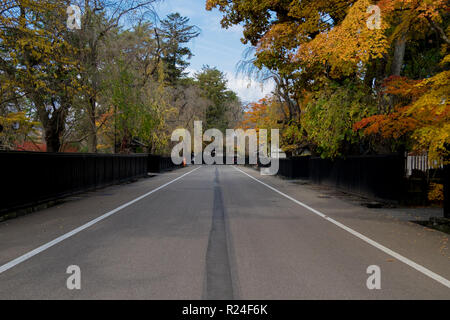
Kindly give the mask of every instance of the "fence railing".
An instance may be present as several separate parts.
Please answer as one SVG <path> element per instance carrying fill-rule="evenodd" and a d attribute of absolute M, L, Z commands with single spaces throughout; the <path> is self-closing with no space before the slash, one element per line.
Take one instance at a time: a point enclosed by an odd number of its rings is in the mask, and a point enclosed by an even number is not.
<path fill-rule="evenodd" d="M 1 198 L 0 203 L 0 212 L 17 208 L 30 206 L 40 202 L 47 201 L 67 195 L 127 181 L 142 177 L 147 176 L 147 161 L 148 155 L 144 154 L 124 155 L 100 154 L 54 153 L 28 152 L 0 151 Z"/>
<path fill-rule="evenodd" d="M 308 179 L 315 183 L 330 185 L 349 192 L 383 199 L 396 200 L 410 204 L 428 204 L 428 183 L 434 181 L 444 184 L 444 215 L 450 218 L 450 165 L 444 165 L 442 161 L 429 164 L 427 155 L 407 155 L 408 157 L 398 154 L 389 155 L 353 156 L 333 160 L 310 157 L 310 156 L 281 159 L 278 175 L 293 179 Z M 411 174 L 416 170 L 426 173 L 416 179 L 411 179 Z"/>
<path fill-rule="evenodd" d="M 293 179 L 296 178 L 309 178 L 310 172 L 310 156 L 305 156 L 303 157 L 299 157 L 283 158 L 279 159 L 279 168 L 278 175 Z"/>
<path fill-rule="evenodd" d="M 402 196 L 404 172 L 404 160 L 402 156 L 398 155 L 380 155 L 376 156 L 353 156 L 342 159 L 331 160 L 308 156 L 280 159 L 280 166 L 278 174 L 285 177 L 293 179 L 297 178 L 310 179 L 313 183 L 329 185 L 354 193 L 388 199 L 398 199 Z"/>
<path fill-rule="evenodd" d="M 415 170 L 423 172 L 428 172 L 429 170 L 436 169 L 443 169 L 443 162 L 442 160 L 438 161 L 435 160 L 430 162 L 427 153 L 419 155 L 411 154 L 406 154 L 405 158 L 406 164 L 405 166 L 406 170 L 406 176 L 411 176 Z"/>
<path fill-rule="evenodd" d="M 313 182 L 321 184 L 327 184 L 354 193 L 372 196 L 379 198 L 395 200 L 402 198 L 403 194 L 404 172 L 404 160 L 402 156 L 398 155 L 378 155 L 376 156 L 354 156 L 343 159 L 328 160 L 319 158 L 311 158 L 310 165 L 310 178 Z"/>
<path fill-rule="evenodd" d="M 153 173 L 158 173 L 165 170 L 170 169 L 177 167 L 172 161 L 171 157 L 162 156 L 158 155 L 148 155 L 148 172 Z"/>

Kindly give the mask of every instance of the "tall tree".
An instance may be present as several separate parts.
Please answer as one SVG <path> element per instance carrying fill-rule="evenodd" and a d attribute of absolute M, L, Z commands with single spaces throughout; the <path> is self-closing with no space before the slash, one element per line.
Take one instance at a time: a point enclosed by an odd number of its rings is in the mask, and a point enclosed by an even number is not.
<path fill-rule="evenodd" d="M 387 77 L 416 73 L 428 78 L 442 70 L 437 63 L 445 56 L 448 45 L 448 0 L 383 0 L 376 2 L 380 9 L 381 23 L 375 28 L 369 28 L 367 24 L 373 13 L 367 11 L 373 3 L 368 0 L 309 0 L 305 1 L 283 0 L 260 0 L 256 6 L 252 0 L 206 0 L 207 10 L 217 8 L 223 13 L 222 26 L 226 28 L 236 24 L 242 24 L 244 28 L 242 42 L 251 44 L 255 49 L 254 66 L 275 73 L 274 80 L 278 79 L 275 94 L 283 99 L 285 103 L 294 101 L 298 105 L 301 124 L 309 136 L 305 138 L 323 146 L 317 149 L 319 153 L 331 156 L 344 152 L 368 152 L 376 144 L 366 143 L 362 137 L 355 139 L 350 127 L 361 117 L 370 116 L 373 112 L 374 102 L 378 113 L 388 115 L 395 112 L 399 105 L 405 106 L 405 95 L 394 94 L 384 86 Z M 353 123 L 343 123 L 335 122 L 345 113 L 350 110 Z M 441 78 L 426 83 L 435 87 L 445 87 Z M 347 92 L 353 101 L 344 100 L 340 92 Z M 360 144 L 360 148 L 347 148 L 355 141 Z M 334 130 L 336 139 L 327 139 L 327 135 Z M 288 120 L 292 120 L 293 109 L 289 108 Z M 377 151 L 390 151 L 388 144 Z M 440 93 L 440 101 L 446 101 L 445 96 Z M 384 145 L 383 141 L 377 140 L 376 146 Z M 331 96 L 329 88 L 336 88 Z M 335 132 L 340 127 L 346 131 Z M 365 100 L 359 99 L 362 92 Z M 343 104 L 334 102 L 341 99 Z M 434 90 L 434 94 L 443 90 Z M 347 121 L 349 117 L 345 117 L 342 121 Z M 395 142 L 404 144 L 404 140 Z M 285 129 L 290 129 L 289 123 Z"/>
<path fill-rule="evenodd" d="M 204 66 L 201 71 L 195 74 L 196 83 L 200 88 L 202 90 L 205 97 L 211 101 L 206 111 L 206 128 L 216 128 L 223 131 L 230 127 L 229 110 L 237 105 L 241 106 L 237 94 L 227 88 L 227 80 L 225 74 L 214 67 Z"/>
<path fill-rule="evenodd" d="M 172 13 L 167 16 L 167 18 L 161 21 L 161 26 L 159 31 L 162 36 L 163 46 L 163 60 L 167 68 L 166 72 L 167 74 L 166 79 L 169 83 L 174 84 L 181 78 L 186 75 L 185 70 L 189 65 L 188 60 L 192 58 L 193 54 L 189 48 L 183 45 L 200 35 L 200 29 L 193 25 L 189 25 L 189 18 L 183 17 L 178 13 Z"/>
<path fill-rule="evenodd" d="M 120 27 L 121 21 L 130 16 L 138 16 L 137 22 L 143 19 L 149 14 L 153 14 L 153 9 L 152 5 L 158 0 L 143 0 L 121 1 L 114 2 L 106 0 L 79 0 L 79 5 L 82 10 L 81 29 L 74 32 L 77 35 L 76 44 L 81 49 L 79 59 L 83 67 L 83 71 L 81 74 L 81 80 L 85 89 L 84 106 L 88 124 L 87 129 L 88 152 L 97 152 L 97 143 L 98 120 L 107 109 L 99 104 L 99 98 L 104 87 L 104 72 L 101 70 L 106 62 L 108 49 L 112 44 L 112 35 L 117 32 Z"/>
<path fill-rule="evenodd" d="M 68 1 L 56 1 L 46 0 L 37 2 L 33 1 L 10 1 L 2 0 L 0 15 L 0 71 L 4 80 L 1 84 L 1 92 L 9 91 L 12 96 L 26 96 L 32 104 L 32 108 L 42 124 L 44 129 L 44 135 L 47 145 L 47 152 L 59 152 L 61 145 L 61 137 L 65 130 L 67 116 L 72 106 L 74 96 L 80 89 L 77 76 L 80 71 L 79 64 L 75 57 L 77 50 L 71 44 L 72 33 L 67 29 L 65 20 Z M 4 106 L 5 101 L 1 101 L 0 105 Z"/>

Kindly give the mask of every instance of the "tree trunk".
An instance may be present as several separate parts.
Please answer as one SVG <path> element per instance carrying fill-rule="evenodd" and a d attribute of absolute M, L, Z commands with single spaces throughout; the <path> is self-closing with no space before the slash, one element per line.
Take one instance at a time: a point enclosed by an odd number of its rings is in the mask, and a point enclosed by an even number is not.
<path fill-rule="evenodd" d="M 404 59 L 406 44 L 406 34 L 404 33 L 395 41 L 394 54 L 391 66 L 391 76 L 400 76 L 401 74 Z M 389 95 L 388 113 L 392 111 L 397 103 L 398 98 L 392 95 Z"/>
<path fill-rule="evenodd" d="M 288 122 L 289 122 L 294 119 L 299 120 L 301 115 L 300 113 L 300 109 L 297 104 L 293 101 L 289 95 L 289 90 L 287 82 L 282 79 L 278 79 L 276 76 L 274 79 L 276 83 L 276 94 L 281 102 L 282 98 L 288 107 Z"/>
<path fill-rule="evenodd" d="M 91 97 L 90 99 L 89 106 L 89 125 L 88 146 L 88 152 L 91 153 L 97 153 L 97 134 L 96 119 L 95 112 L 96 102 L 95 98 Z"/>
<path fill-rule="evenodd" d="M 47 152 L 59 152 L 61 147 L 60 139 L 58 133 L 54 132 L 50 129 L 51 130 L 46 129 L 45 135 L 46 145 Z"/>
<path fill-rule="evenodd" d="M 59 109 L 52 112 L 52 116 L 46 120 L 44 124 L 45 130 L 45 136 L 47 147 L 47 152 L 61 152 L 61 138 L 64 132 L 65 128 L 66 113 L 69 107 L 63 104 Z"/>
<path fill-rule="evenodd" d="M 61 106 L 60 109 L 53 109 L 53 112 L 48 111 L 40 96 L 38 95 L 34 95 L 32 96 L 38 111 L 38 115 L 44 129 L 44 137 L 46 142 L 46 146 L 47 152 L 59 152 L 61 148 L 61 137 L 65 129 L 66 110 L 67 106 L 65 105 Z"/>
<path fill-rule="evenodd" d="M 91 153 L 97 153 L 97 137 L 95 132 L 91 132 L 88 137 L 88 152 Z"/>
<path fill-rule="evenodd" d="M 395 42 L 394 55 L 391 67 L 391 74 L 396 76 L 400 76 L 403 64 L 405 52 L 406 44 L 406 34 L 402 34 Z"/>

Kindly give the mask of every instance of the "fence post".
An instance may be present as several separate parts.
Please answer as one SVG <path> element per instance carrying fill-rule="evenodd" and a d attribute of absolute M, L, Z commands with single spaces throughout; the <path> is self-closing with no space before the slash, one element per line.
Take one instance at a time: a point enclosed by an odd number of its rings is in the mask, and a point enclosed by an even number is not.
<path fill-rule="evenodd" d="M 443 160 L 444 164 L 443 169 L 443 183 L 444 203 L 443 205 L 444 217 L 450 219 L 450 155 L 447 154 Z M 446 143 L 445 146 L 446 151 L 450 151 L 450 144 Z"/>
<path fill-rule="evenodd" d="M 445 163 L 444 168 L 444 175 L 443 179 L 444 189 L 444 217 L 450 219 L 450 165 Z"/>

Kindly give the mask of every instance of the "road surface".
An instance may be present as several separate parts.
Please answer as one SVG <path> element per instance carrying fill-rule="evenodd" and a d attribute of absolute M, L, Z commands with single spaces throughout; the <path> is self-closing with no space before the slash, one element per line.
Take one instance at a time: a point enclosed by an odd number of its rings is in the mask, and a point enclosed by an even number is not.
<path fill-rule="evenodd" d="M 191 166 L 130 184 L 111 187 L 75 197 L 62 204 L 19 218 L 0 223 L 0 299 L 450 299 L 450 258 L 446 245 L 447 235 L 418 225 L 390 218 L 376 211 L 333 197 L 326 197 L 318 190 L 273 177 L 262 176 L 254 169 L 238 166 Z M 81 274 L 81 290 L 69 290 L 66 285 L 69 275 L 65 272 L 70 265 L 80 266 Z M 367 268 L 372 265 L 379 266 L 381 273 L 381 289 L 369 290 L 366 284 L 368 277 Z"/>

